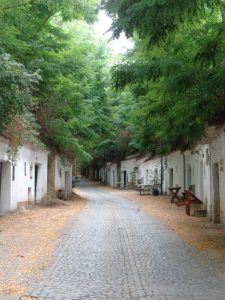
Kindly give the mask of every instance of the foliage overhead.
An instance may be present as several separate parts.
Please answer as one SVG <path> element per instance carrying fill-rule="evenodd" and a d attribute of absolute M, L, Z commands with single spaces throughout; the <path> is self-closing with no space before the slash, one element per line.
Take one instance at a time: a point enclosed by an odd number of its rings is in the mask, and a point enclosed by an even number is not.
<path fill-rule="evenodd" d="M 0 55 L 0 131 L 2 131 L 5 126 L 12 121 L 13 117 L 17 114 L 21 114 L 26 113 L 33 108 L 36 102 L 34 95 L 37 85 L 41 78 L 37 72 L 30 72 L 26 69 L 24 65 L 13 60 L 9 54 L 3 52 Z"/>
<path fill-rule="evenodd" d="M 131 145 L 140 151 L 150 151 L 154 153 L 168 152 L 175 149 L 183 150 L 194 144 L 205 135 L 205 126 L 224 122 L 225 108 L 225 97 L 224 81 L 225 69 L 224 65 L 225 37 L 225 2 L 217 0 L 199 1 L 123 0 L 125 1 L 110 0 L 102 2 L 114 21 L 112 28 L 116 38 L 123 30 L 128 37 L 133 36 L 135 40 L 135 48 L 125 56 L 123 62 L 113 67 L 112 71 L 113 85 L 118 91 L 129 89 L 133 95 L 133 101 L 130 105 L 130 111 L 126 123 L 131 135 Z"/>
<path fill-rule="evenodd" d="M 108 83 L 108 78 L 106 65 L 107 55 L 106 43 L 96 39 L 88 23 L 93 22 L 96 18 L 99 5 L 98 1 L 92 0 L 81 1 L 65 0 L 12 0 L 0 2 L 0 47 L 4 49 L 1 57 L 0 74 L 1 101 L 0 130 L 18 114 L 24 116 L 20 118 L 30 119 L 30 115 L 36 116 L 32 120 L 34 127 L 39 128 L 39 138 L 53 151 L 66 156 L 72 160 L 76 157 L 90 161 L 92 151 L 96 145 L 107 136 L 109 128 L 108 119 L 110 112 L 106 91 Z"/>
<path fill-rule="evenodd" d="M 122 0 L 124 1 L 116 0 L 103 0 L 102 3 L 114 21 L 112 27 L 114 33 L 114 37 L 118 37 L 123 30 L 126 33 L 127 37 L 132 37 L 136 31 L 140 38 L 147 38 L 150 44 L 157 44 L 161 41 L 165 41 L 169 35 L 177 31 L 179 27 L 185 23 L 201 22 L 204 18 L 206 14 L 210 14 L 224 9 L 224 0 L 169 0 L 165 1 L 159 0 Z"/>
<path fill-rule="evenodd" d="M 34 143 L 39 133 L 39 139 L 53 151 L 69 158 L 84 163 L 94 158 L 94 164 L 101 166 L 107 161 L 117 161 L 123 159 L 125 155 L 141 152 L 163 153 L 176 149 L 187 149 L 205 135 L 206 126 L 224 122 L 225 108 L 225 4 L 224 0 L 122 0 L 102 0 L 102 5 L 113 19 L 113 36 L 118 37 L 123 30 L 127 36 L 134 39 L 136 47 L 125 55 L 119 64 L 113 66 L 110 75 L 109 62 L 111 55 L 105 41 L 97 39 L 89 24 L 96 19 L 100 4 L 98 0 L 1 0 L 0 8 L 0 133 L 12 135 L 13 124 L 19 124 L 24 138 L 28 136 Z"/>

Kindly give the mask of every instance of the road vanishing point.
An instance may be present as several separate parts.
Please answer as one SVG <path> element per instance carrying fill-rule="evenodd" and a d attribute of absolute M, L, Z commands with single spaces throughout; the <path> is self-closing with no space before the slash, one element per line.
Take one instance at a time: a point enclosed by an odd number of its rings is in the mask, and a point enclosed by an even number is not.
<path fill-rule="evenodd" d="M 63 300 L 95 300 L 125 300 L 164 299 L 173 300 L 177 299 L 184 300 L 188 299 L 205 300 L 218 300 L 225 299 L 225 281 L 214 271 L 212 263 L 198 251 L 187 244 L 170 229 L 148 214 L 136 204 L 122 197 L 117 196 L 103 188 L 86 181 L 80 183 L 80 189 L 87 200 L 87 207 L 66 227 L 59 240 L 55 255 L 52 263 L 45 272 L 43 280 L 39 282 L 32 282 L 29 295 L 41 300 L 47 299 Z"/>

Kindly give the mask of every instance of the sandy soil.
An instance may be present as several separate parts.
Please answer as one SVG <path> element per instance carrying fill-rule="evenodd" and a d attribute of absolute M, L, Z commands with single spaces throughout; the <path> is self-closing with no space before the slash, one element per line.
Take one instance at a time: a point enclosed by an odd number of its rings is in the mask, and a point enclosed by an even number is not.
<path fill-rule="evenodd" d="M 32 209 L 28 209 L 5 216 L 0 216 L 0 294 L 9 295 L 22 296 L 25 292 L 30 281 L 34 275 L 40 277 L 42 276 L 44 270 L 51 260 L 54 249 L 54 241 L 60 234 L 60 232 L 70 218 L 79 213 L 81 209 L 85 206 L 85 200 L 77 195 L 73 195 L 68 201 L 65 201 L 66 205 L 55 205 L 48 207 L 37 207 Z"/>

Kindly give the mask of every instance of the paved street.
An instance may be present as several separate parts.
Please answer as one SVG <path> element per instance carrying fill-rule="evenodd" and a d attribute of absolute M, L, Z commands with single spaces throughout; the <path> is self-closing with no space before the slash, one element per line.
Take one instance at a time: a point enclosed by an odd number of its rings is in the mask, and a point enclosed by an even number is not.
<path fill-rule="evenodd" d="M 86 182 L 81 185 L 82 190 L 86 195 L 88 202 L 87 206 L 72 223 L 68 225 L 61 238 L 52 265 L 46 270 L 44 280 L 40 282 L 32 282 L 29 295 L 42 299 L 75 299 L 97 299 L 101 300 L 112 299 L 132 299 L 136 300 L 147 299 L 198 299 L 218 300 L 225 299 L 225 283 L 210 267 L 213 263 L 202 257 L 200 253 L 183 242 L 174 232 L 151 217 L 142 210 L 134 203 L 114 195 L 105 190 Z"/>

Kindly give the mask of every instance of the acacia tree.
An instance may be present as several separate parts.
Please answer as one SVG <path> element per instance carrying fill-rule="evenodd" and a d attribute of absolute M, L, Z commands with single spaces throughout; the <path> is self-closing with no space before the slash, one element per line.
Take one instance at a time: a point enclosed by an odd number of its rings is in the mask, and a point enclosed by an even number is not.
<path fill-rule="evenodd" d="M 114 19 L 113 28 L 115 37 L 124 30 L 127 36 L 136 36 L 136 46 L 133 52 L 127 56 L 123 64 L 115 67 L 113 71 L 114 86 L 119 90 L 129 85 L 135 98 L 129 120 L 133 137 L 132 144 L 139 149 L 145 149 L 158 152 L 163 150 L 168 151 L 172 149 L 188 147 L 204 135 L 206 124 L 217 124 L 224 121 L 225 104 L 224 91 L 224 61 L 223 54 L 225 49 L 224 40 L 225 27 L 224 18 L 224 1 L 134 1 L 128 0 L 122 1 L 103 1 L 109 13 Z"/>
<path fill-rule="evenodd" d="M 223 0 L 208 0 L 204 1 L 200 0 L 170 0 L 166 1 L 154 0 L 126 0 L 122 1 L 118 0 L 101 0 L 104 6 L 113 19 L 113 23 L 112 28 L 114 32 L 114 36 L 117 37 L 123 30 L 129 38 L 136 32 L 141 39 L 146 38 L 151 45 L 158 44 L 167 40 L 170 35 L 175 33 L 182 26 L 187 23 L 194 24 L 206 19 L 210 15 L 216 15 L 220 14 L 220 18 L 224 19 L 224 12 L 225 4 Z"/>
<path fill-rule="evenodd" d="M 107 103 L 106 86 L 107 88 L 105 63 L 107 55 L 105 45 L 96 40 L 87 26 L 83 23 L 76 23 L 71 27 L 66 29 L 70 37 L 67 41 L 67 46 L 62 52 L 55 54 L 55 66 L 57 71 L 53 70 L 54 74 L 43 83 L 42 96 L 42 100 L 38 115 L 39 121 L 42 125 L 42 133 L 45 141 L 59 151 L 66 151 L 68 156 L 72 156 L 80 154 L 89 159 L 92 150 L 108 132 L 110 113 Z"/>
<path fill-rule="evenodd" d="M 26 90 L 27 96 L 23 97 L 21 89 L 21 99 L 14 97 L 15 108 L 21 104 L 29 110 L 29 118 L 32 112 L 36 118 L 30 118 L 34 123 L 40 124 L 40 137 L 52 150 L 63 154 L 72 159 L 78 155 L 90 160 L 89 152 L 107 135 L 110 110 L 107 106 L 106 85 L 107 87 L 105 62 L 107 54 L 105 44 L 96 40 L 85 21 L 90 22 L 95 19 L 99 1 L 91 0 L 84 1 L 52 0 L 13 1 L 1 1 L 0 22 L 0 46 L 13 57 L 15 64 L 17 60 L 21 72 L 23 64 L 24 72 L 28 69 L 27 74 L 34 74 L 38 69 L 41 79 L 37 89 Z M 10 78 L 8 76 L 10 93 L 8 98 L 12 101 L 13 91 Z M 27 105 L 35 99 L 36 106 Z M 5 97 L 1 105 L 7 104 Z M 21 108 L 20 113 L 28 114 Z M 11 111 L 13 116 L 18 111 Z M 78 19 L 83 21 L 71 23 Z M 23 73 L 17 75 L 22 77 Z M 3 116 L 7 120 L 7 115 Z M 15 77 L 17 72 L 15 68 Z"/>

